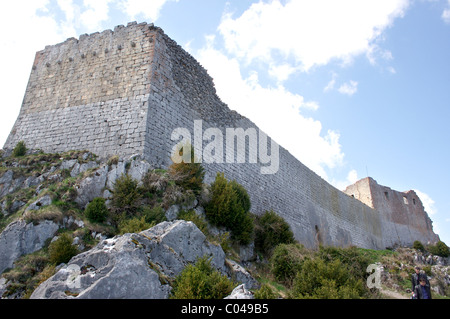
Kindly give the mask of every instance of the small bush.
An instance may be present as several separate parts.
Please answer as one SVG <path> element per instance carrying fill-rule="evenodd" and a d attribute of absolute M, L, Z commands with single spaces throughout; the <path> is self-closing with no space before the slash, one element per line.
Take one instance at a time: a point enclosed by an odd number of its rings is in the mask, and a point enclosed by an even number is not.
<path fill-rule="evenodd" d="M 21 142 L 18 142 L 13 151 L 13 156 L 16 157 L 21 157 L 26 155 L 27 149 L 24 141 L 19 141 Z"/>
<path fill-rule="evenodd" d="M 141 216 L 142 215 L 145 219 L 146 223 L 150 224 L 155 223 L 153 224 L 158 224 L 166 220 L 165 212 L 163 208 L 159 206 L 153 207 L 155 208 L 150 208 L 149 206 L 145 206 L 142 210 Z"/>
<path fill-rule="evenodd" d="M 140 217 L 136 217 L 122 220 L 119 225 L 119 233 L 122 235 L 126 233 L 138 233 L 144 230 L 146 230 L 150 228 L 156 224 L 152 223 L 147 223 L 144 216 Z"/>
<path fill-rule="evenodd" d="M 109 213 L 105 203 L 105 199 L 103 198 L 95 198 L 93 201 L 88 204 L 86 208 L 84 213 L 86 218 L 90 221 L 96 223 L 101 223 L 105 221 Z"/>
<path fill-rule="evenodd" d="M 254 228 L 254 222 L 248 210 L 250 206 L 249 203 L 250 202 L 249 197 L 246 191 L 242 186 L 235 182 L 230 182 L 225 178 L 223 173 L 218 173 L 214 182 L 211 186 L 211 199 L 205 207 L 206 216 L 212 223 L 218 226 L 223 226 L 231 230 L 232 238 L 238 241 L 242 244 L 248 244 L 251 240 Z"/>
<path fill-rule="evenodd" d="M 260 288 L 261 289 L 256 290 L 254 294 L 255 299 L 275 299 L 277 298 L 277 294 L 274 292 L 270 286 L 266 284 L 262 284 Z"/>
<path fill-rule="evenodd" d="M 56 265 L 69 262 L 73 256 L 77 255 L 78 251 L 77 247 L 73 245 L 73 239 L 68 233 L 64 233 L 55 241 L 49 245 L 49 256 L 50 262 Z"/>
<path fill-rule="evenodd" d="M 205 257 L 198 259 L 195 265 L 190 264 L 177 276 L 174 282 L 171 298 L 174 299 L 222 299 L 231 293 L 234 285 L 226 276 L 220 274 L 217 270 L 212 267 L 210 260 L 205 255 Z"/>
<path fill-rule="evenodd" d="M 295 278 L 291 292 L 292 298 L 307 299 L 359 299 L 365 293 L 364 282 L 360 279 L 355 279 L 349 274 L 348 270 L 340 260 L 336 259 L 331 262 L 327 262 L 320 258 L 306 259 Z"/>
<path fill-rule="evenodd" d="M 114 185 L 113 194 L 111 202 L 113 211 L 115 216 L 119 216 L 123 213 L 127 216 L 131 217 L 136 213 L 140 205 L 140 200 L 143 198 L 138 188 L 138 182 L 131 177 L 127 174 L 123 175 L 117 179 Z"/>
<path fill-rule="evenodd" d="M 420 241 L 416 240 L 415 242 L 414 240 L 413 247 L 415 249 L 423 252 L 425 250 L 424 246 Z"/>
<path fill-rule="evenodd" d="M 431 254 L 443 257 L 448 257 L 450 256 L 450 252 L 449 248 L 444 242 L 440 241 L 438 241 L 435 245 L 431 245 L 427 247 L 427 249 Z"/>
<path fill-rule="evenodd" d="M 255 224 L 255 248 L 261 252 L 265 255 L 269 255 L 275 247 L 281 244 L 289 244 L 294 242 L 294 236 L 291 230 L 289 225 L 283 218 L 272 211 L 267 211 L 261 216 L 256 217 Z"/>
<path fill-rule="evenodd" d="M 366 270 L 368 266 L 372 263 L 370 257 L 363 253 L 358 248 L 354 247 L 345 248 L 333 247 L 321 247 L 318 253 L 318 257 L 322 258 L 326 262 L 332 262 L 337 259 L 343 264 L 346 265 L 348 271 L 350 275 L 359 278 L 364 278 L 367 274 Z"/>
<path fill-rule="evenodd" d="M 183 157 L 183 153 L 186 149 L 190 149 L 191 153 L 189 162 L 184 162 L 184 160 L 179 163 L 176 159 L 178 156 L 172 156 L 173 164 L 169 168 L 169 174 L 173 181 L 174 180 L 176 184 L 186 190 L 192 190 L 195 194 L 199 194 L 202 189 L 204 176 L 205 174 L 204 170 L 200 163 L 196 163 L 196 157 L 195 159 L 194 148 L 189 144 L 178 146 L 176 151 L 181 159 Z"/>
<path fill-rule="evenodd" d="M 289 286 L 291 284 L 297 273 L 300 269 L 304 259 L 303 248 L 300 244 L 281 244 L 274 249 L 270 262 L 272 275 L 273 274 L 277 281 Z"/>

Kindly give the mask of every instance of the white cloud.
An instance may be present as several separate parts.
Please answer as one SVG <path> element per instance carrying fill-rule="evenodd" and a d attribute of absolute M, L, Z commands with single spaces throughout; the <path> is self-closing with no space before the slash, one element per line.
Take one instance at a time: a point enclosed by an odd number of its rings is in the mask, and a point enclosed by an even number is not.
<path fill-rule="evenodd" d="M 434 215 L 437 211 L 437 210 L 435 207 L 435 201 L 427 194 L 418 190 L 414 190 L 421 200 L 426 212 L 430 215 Z"/>
<path fill-rule="evenodd" d="M 131 20 L 136 20 L 138 16 L 142 15 L 146 19 L 150 19 L 152 22 L 158 19 L 160 15 L 160 11 L 166 2 L 170 1 L 174 1 L 178 2 L 178 0 L 121 0 L 120 5 L 121 7 Z"/>
<path fill-rule="evenodd" d="M 333 90 L 335 86 L 336 82 L 337 74 L 335 73 L 333 73 L 332 79 L 330 81 L 324 89 L 324 92 L 327 92 Z"/>
<path fill-rule="evenodd" d="M 209 37 L 209 43 L 205 48 L 193 53 L 213 78 L 219 96 L 232 109 L 247 117 L 251 120 L 278 143 L 289 151 L 306 165 L 324 178 L 327 178 L 324 167 L 332 168 L 342 164 L 344 155 L 339 144 L 339 133 L 331 130 L 324 133 L 320 122 L 313 119 L 305 117 L 300 113 L 303 108 L 315 110 L 319 107 L 317 102 L 304 100 L 302 96 L 289 92 L 286 88 L 279 84 L 275 87 L 264 87 L 260 85 L 257 72 L 251 72 L 246 78 L 242 75 L 239 61 L 235 58 L 230 58 L 213 47 L 214 37 Z"/>
<path fill-rule="evenodd" d="M 338 189 L 344 191 L 348 186 L 356 183 L 359 179 L 358 174 L 356 170 L 352 169 L 353 170 L 350 170 L 345 180 L 334 180 L 330 181 L 331 184 Z"/>
<path fill-rule="evenodd" d="M 274 54 L 295 60 L 293 67 L 307 71 L 316 66 L 324 65 L 335 59 L 347 64 L 356 56 L 373 50 L 374 42 L 386 28 L 390 26 L 395 18 L 402 16 L 409 4 L 409 0 L 374 0 L 370 1 L 350 0 L 337 1 L 333 0 L 298 1 L 287 1 L 284 6 L 280 1 L 276 0 L 268 3 L 260 2 L 254 4 L 238 18 L 234 18 L 231 12 L 224 15 L 219 29 L 225 40 L 227 51 L 248 62 L 259 60 L 274 64 Z"/>
<path fill-rule="evenodd" d="M 345 94 L 351 96 L 355 94 L 357 92 L 358 88 L 358 82 L 354 81 L 351 80 L 351 81 L 340 86 L 338 90 L 340 93 Z"/>
<path fill-rule="evenodd" d="M 448 0 L 448 8 L 445 9 L 442 14 L 442 18 L 445 22 L 450 24 L 450 0 Z"/>
<path fill-rule="evenodd" d="M 61 28 L 58 24 L 51 16 L 47 15 L 49 1 L 40 0 L 38 1 L 28 1 L 26 5 L 19 1 L 8 2 L 7 4 L 3 5 L 0 11 L 0 26 L 3 31 L 0 40 L 0 48 L 2 56 L 0 60 L 0 68 L 4 76 L 0 77 L 0 84 L 2 100 L 0 107 L 2 116 L 0 118 L 0 147 L 2 147 L 18 115 L 35 55 L 35 52 L 44 49 L 45 45 L 59 42 L 65 39 L 64 35 L 60 32 Z M 19 15 L 21 22 L 17 22 Z"/>
<path fill-rule="evenodd" d="M 98 31 L 102 28 L 101 23 L 109 18 L 108 14 L 109 12 L 109 4 L 114 0 L 84 0 L 83 3 L 85 10 L 81 14 L 80 19 L 82 23 L 90 32 L 94 31 Z"/>

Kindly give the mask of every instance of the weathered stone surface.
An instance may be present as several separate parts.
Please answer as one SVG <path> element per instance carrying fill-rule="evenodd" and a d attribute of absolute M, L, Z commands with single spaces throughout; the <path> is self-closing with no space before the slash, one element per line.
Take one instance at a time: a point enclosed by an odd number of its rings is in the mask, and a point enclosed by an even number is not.
<path fill-rule="evenodd" d="M 213 266 L 224 274 L 227 272 L 225 261 L 225 254 L 220 246 L 217 246 L 208 242 L 205 235 L 198 229 L 196 225 L 191 222 L 179 221 L 171 222 L 163 222 L 148 230 L 141 232 L 140 235 L 155 240 L 159 243 L 157 246 L 152 246 L 149 256 L 152 261 L 160 267 L 160 271 L 166 275 L 172 277 L 178 275 L 188 263 L 194 263 L 200 257 L 207 256 L 212 258 L 211 262 Z"/>
<path fill-rule="evenodd" d="M 78 255 L 73 258 L 53 276 L 39 286 L 33 293 L 31 298 L 65 298 L 90 299 L 94 298 L 103 299 L 125 298 L 140 299 L 155 299 L 167 298 L 170 291 L 166 278 L 178 275 L 188 263 L 194 263 L 198 258 L 206 255 L 211 257 L 212 265 L 226 274 L 225 255 L 221 247 L 209 243 L 201 232 L 192 222 L 180 221 L 164 222 L 152 228 L 137 234 L 127 234 L 104 240 L 91 250 Z"/>
<path fill-rule="evenodd" d="M 167 298 L 170 290 L 168 284 L 161 284 L 158 274 L 150 268 L 145 250 L 134 243 L 131 233 L 120 237 L 104 240 L 92 250 L 72 258 L 70 262 L 49 279 L 38 287 L 32 294 L 31 299 L 133 299 L 160 299 Z"/>
<path fill-rule="evenodd" d="M 45 195 L 34 202 L 27 207 L 26 211 L 34 210 L 38 210 L 42 208 L 43 207 L 48 206 L 52 204 L 52 200 L 51 196 L 47 195 Z"/>
<path fill-rule="evenodd" d="M 223 299 L 254 299 L 254 296 L 252 292 L 246 289 L 245 285 L 243 284 L 236 287 L 229 296 L 228 296 Z"/>
<path fill-rule="evenodd" d="M 45 221 L 41 222 L 37 225 L 33 225 L 33 223 L 27 223 L 23 220 L 19 220 L 12 223 L 6 227 L 0 235 L 0 273 L 2 273 L 5 269 L 13 267 L 13 264 L 20 256 L 34 252 L 40 249 L 44 246 L 46 240 L 54 236 L 59 227 L 58 225 L 51 221 Z"/>
<path fill-rule="evenodd" d="M 141 159 L 141 156 L 133 156 L 131 162 L 130 161 L 130 166 L 128 170 L 128 175 L 129 173 L 130 177 L 140 182 L 143 178 L 151 168 L 151 165 L 146 161 Z"/>
<path fill-rule="evenodd" d="M 126 163 L 122 161 L 121 161 L 116 164 L 112 165 L 111 169 L 108 174 L 107 185 L 106 185 L 108 189 L 113 190 L 114 188 L 115 183 L 118 178 L 123 175 L 126 174 Z"/>
<path fill-rule="evenodd" d="M 254 279 L 246 269 L 234 261 L 227 259 L 226 262 L 228 263 L 229 267 L 229 273 L 231 277 L 235 279 L 235 281 L 242 283 L 247 289 L 254 289 L 259 287 L 259 286 L 258 282 Z"/>
<path fill-rule="evenodd" d="M 75 200 L 78 205 L 83 208 L 96 197 L 101 197 L 106 184 L 108 171 L 108 166 L 103 166 L 96 171 L 93 175 L 86 178 L 82 180 L 77 190 L 78 195 Z"/>

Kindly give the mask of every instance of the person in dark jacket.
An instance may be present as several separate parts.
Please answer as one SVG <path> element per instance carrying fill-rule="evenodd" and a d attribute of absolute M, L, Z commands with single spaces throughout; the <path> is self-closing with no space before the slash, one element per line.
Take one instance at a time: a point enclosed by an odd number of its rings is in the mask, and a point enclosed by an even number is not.
<path fill-rule="evenodd" d="M 419 284 L 415 286 L 414 293 L 415 299 L 432 299 L 430 286 L 427 279 L 426 275 L 422 274 L 420 274 L 419 279 Z"/>
<path fill-rule="evenodd" d="M 411 277 L 411 282 L 412 286 L 411 287 L 412 294 L 414 294 L 414 290 L 417 285 L 419 285 L 419 276 L 424 275 L 426 274 L 420 270 L 422 269 L 418 266 L 415 266 L 414 268 L 415 272 Z M 426 277 L 427 284 L 429 285 L 428 279 Z"/>

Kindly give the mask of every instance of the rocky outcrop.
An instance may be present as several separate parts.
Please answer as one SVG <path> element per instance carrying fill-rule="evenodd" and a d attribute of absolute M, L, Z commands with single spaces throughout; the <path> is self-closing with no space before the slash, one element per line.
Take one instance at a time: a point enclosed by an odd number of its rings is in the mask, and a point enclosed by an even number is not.
<path fill-rule="evenodd" d="M 223 299 L 255 299 L 253 294 L 251 291 L 247 290 L 244 284 L 243 284 L 236 287 L 229 296 L 228 296 Z"/>
<path fill-rule="evenodd" d="M 5 269 L 13 267 L 14 262 L 19 257 L 23 255 L 32 253 L 43 248 L 46 240 L 53 237 L 59 228 L 57 224 L 51 221 L 45 220 L 36 225 L 32 223 L 27 223 L 23 220 L 19 220 L 9 224 L 0 235 L 0 250 L 1 254 L 0 263 L 0 273 L 2 273 Z"/>
<path fill-rule="evenodd" d="M 91 250 L 75 256 L 53 276 L 39 286 L 32 295 L 32 299 L 52 298 L 103 299 L 129 298 L 134 299 L 161 299 L 168 298 L 170 290 L 169 280 L 180 274 L 186 265 L 195 262 L 199 257 L 208 256 L 211 260 L 211 264 L 222 273 L 229 275 L 230 271 L 226 266 L 225 255 L 221 247 L 208 242 L 204 234 L 191 222 L 177 220 L 173 222 L 164 222 L 137 234 L 127 234 L 104 240 Z"/>

